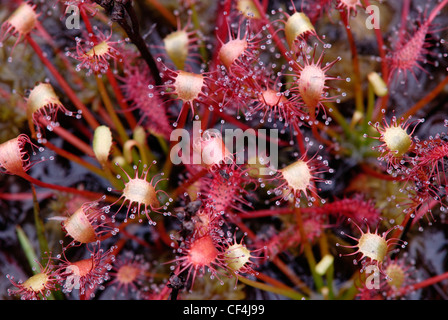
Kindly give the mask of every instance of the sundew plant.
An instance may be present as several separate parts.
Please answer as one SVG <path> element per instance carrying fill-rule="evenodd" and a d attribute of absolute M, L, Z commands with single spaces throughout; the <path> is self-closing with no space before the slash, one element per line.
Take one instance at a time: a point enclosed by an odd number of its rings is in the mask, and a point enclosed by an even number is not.
<path fill-rule="evenodd" d="M 447 245 L 448 90 L 448 0 L 303 0 L 299 1 L 233 0 L 13 0 L 0 2 L 0 294 L 2 299 L 107 300 L 227 300 L 319 299 L 334 300 L 412 299 L 435 300 L 448 299 Z"/>

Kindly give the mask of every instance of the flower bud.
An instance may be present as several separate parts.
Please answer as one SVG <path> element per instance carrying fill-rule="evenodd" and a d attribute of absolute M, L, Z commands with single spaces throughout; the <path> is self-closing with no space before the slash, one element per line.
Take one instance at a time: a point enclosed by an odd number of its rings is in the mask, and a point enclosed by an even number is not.
<path fill-rule="evenodd" d="M 0 144 L 0 166 L 4 171 L 4 173 L 21 176 L 25 174 L 33 164 L 31 163 L 26 151 L 24 149 L 26 143 L 29 143 L 33 146 L 35 146 L 25 134 L 22 134 L 15 138 Z"/>
<path fill-rule="evenodd" d="M 22 38 L 24 36 L 28 34 L 33 30 L 36 25 L 38 21 L 38 15 L 35 11 L 35 5 L 30 4 L 26 2 L 20 5 L 4 23 L 1 28 L 1 32 L 0 41 L 4 41 L 8 36 L 8 34 L 16 36 L 17 38 L 12 50 L 14 50 L 15 47 Z"/>
<path fill-rule="evenodd" d="M 93 142 L 93 150 L 98 161 L 103 165 L 106 163 L 112 146 L 113 141 L 112 138 L 112 134 L 110 130 L 107 126 L 103 125 L 96 128 L 94 133 Z"/>
<path fill-rule="evenodd" d="M 291 50 L 294 46 L 294 41 L 298 38 L 304 37 L 307 33 L 315 33 L 315 29 L 310 20 L 303 12 L 296 12 L 290 16 L 286 22 L 285 29 L 285 34 L 287 42 Z"/>
<path fill-rule="evenodd" d="M 163 39 L 164 43 L 165 49 L 168 55 L 173 62 L 177 69 L 182 70 L 184 69 L 186 59 L 187 59 L 189 48 L 189 42 L 188 33 L 184 30 L 178 30 L 180 31 L 175 31 L 169 34 Z"/>
<path fill-rule="evenodd" d="M 371 84 L 374 91 L 377 96 L 382 97 L 386 95 L 387 95 L 388 91 L 387 85 L 378 73 L 374 72 L 372 72 L 367 75 L 370 84 Z"/>
<path fill-rule="evenodd" d="M 32 121 L 37 126 L 39 131 L 40 125 L 40 117 L 44 117 L 45 121 L 54 121 L 57 111 L 61 110 L 67 114 L 68 112 L 67 110 L 59 99 L 52 86 L 48 83 L 40 83 L 33 88 L 30 93 L 27 99 L 27 115 L 30 129 L 34 138 L 35 136 L 35 130 Z"/>

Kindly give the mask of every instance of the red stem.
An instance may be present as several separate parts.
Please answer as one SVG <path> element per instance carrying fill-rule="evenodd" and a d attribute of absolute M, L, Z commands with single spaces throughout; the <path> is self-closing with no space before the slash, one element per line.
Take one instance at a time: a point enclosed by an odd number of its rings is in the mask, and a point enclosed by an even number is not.
<path fill-rule="evenodd" d="M 257 241 L 257 235 L 248 227 L 242 222 L 239 215 L 237 214 L 232 213 L 230 214 L 229 214 L 231 221 L 242 231 L 250 238 L 255 241 L 256 239 Z"/>
<path fill-rule="evenodd" d="M 229 13 L 231 10 L 232 1 L 228 0 L 223 4 L 220 3 L 222 2 L 218 2 L 217 10 L 215 38 L 217 39 L 221 39 L 223 42 L 225 38 L 226 40 L 227 33 L 226 20 L 226 16 L 221 13 L 225 12 Z M 220 48 L 220 41 L 216 41 L 217 44 L 213 54 L 212 60 L 212 64 L 210 65 L 216 66 L 218 63 L 218 56 Z"/>
<path fill-rule="evenodd" d="M 388 65 L 386 59 L 386 54 L 383 37 L 380 28 L 375 28 L 374 30 L 377 41 L 378 51 L 379 49 L 379 55 L 381 59 L 382 71 L 382 76 L 384 80 L 384 81 L 388 82 L 388 78 L 389 70 Z M 364 0 L 365 4 L 366 7 L 371 5 L 369 0 Z"/>
<path fill-rule="evenodd" d="M 266 16 L 264 8 L 258 0 L 253 0 L 253 2 L 261 16 L 261 19 L 265 25 L 266 25 L 268 30 L 271 35 L 274 42 L 281 53 L 287 60 L 289 60 L 288 55 L 288 51 L 274 29 L 269 20 Z"/>
<path fill-rule="evenodd" d="M 258 218 L 272 216 L 285 215 L 289 214 L 293 214 L 293 210 L 290 208 L 278 208 L 280 209 L 276 209 L 272 210 L 273 209 L 259 210 L 239 213 L 238 216 L 239 218 L 248 219 Z"/>
<path fill-rule="evenodd" d="M 121 234 L 127 238 L 133 240 L 139 244 L 140 245 L 146 248 L 150 248 L 150 245 L 144 240 L 132 234 L 131 234 L 127 231 L 123 229 L 124 230 L 120 230 L 120 234 Z"/>
<path fill-rule="evenodd" d="M 355 94 L 356 104 L 356 108 L 358 112 L 364 112 L 363 108 L 363 92 L 361 84 L 361 74 L 357 49 L 353 35 L 350 26 L 348 22 L 348 18 L 347 14 L 344 10 L 342 13 L 341 11 L 342 20 L 344 24 L 348 40 L 350 46 L 353 64 L 352 63 L 354 77 L 353 81 Z"/>
<path fill-rule="evenodd" d="M 34 196 L 30 193 L 0 193 L 0 199 L 2 199 L 12 201 L 17 201 L 32 200 Z M 53 195 L 52 194 L 51 192 L 40 192 L 42 193 L 37 193 L 37 198 L 41 198 L 43 199 L 48 198 Z"/>
<path fill-rule="evenodd" d="M 102 168 L 97 167 L 81 158 L 81 157 L 75 155 L 63 149 L 57 147 L 48 141 L 42 144 L 55 152 L 59 155 L 63 157 L 81 165 L 93 172 L 101 176 L 104 176 L 104 172 Z"/>
<path fill-rule="evenodd" d="M 403 181 L 403 178 L 399 177 L 395 177 L 391 175 L 382 173 L 377 171 L 366 164 L 361 164 L 361 167 L 364 172 L 370 175 L 379 179 L 390 181 Z"/>
<path fill-rule="evenodd" d="M 166 20 L 168 22 L 173 26 L 176 26 L 177 24 L 176 18 L 171 11 L 169 11 L 164 5 L 159 2 L 155 0 L 147 0 L 147 4 L 148 3 L 153 6 L 154 12 L 156 12 L 162 15 Z"/>
<path fill-rule="evenodd" d="M 74 188 L 57 185 L 46 183 L 39 180 L 25 173 L 24 173 L 20 175 L 20 176 L 30 182 L 38 186 L 55 190 L 62 192 L 72 193 L 76 194 L 92 199 L 98 199 L 102 197 L 104 195 L 99 193 L 90 191 L 81 190 Z"/>
<path fill-rule="evenodd" d="M 448 2 L 448 0 L 444 0 L 435 7 L 432 11 L 426 22 L 426 23 L 430 24 L 440 12 L 443 8 Z"/>
<path fill-rule="evenodd" d="M 182 192 L 187 190 L 187 188 L 199 179 L 204 176 L 208 173 L 208 170 L 204 169 L 203 169 L 197 173 L 188 180 L 177 187 L 177 188 L 170 197 L 175 198 L 182 193 Z"/>
<path fill-rule="evenodd" d="M 444 280 L 448 278 L 448 272 L 445 272 L 445 273 L 438 275 L 422 281 L 416 284 L 410 285 L 403 288 L 400 291 L 401 294 L 405 294 L 410 291 L 413 291 L 429 286 Z"/>
<path fill-rule="evenodd" d="M 78 73 L 72 68 L 72 64 L 70 62 L 68 58 L 63 52 L 56 44 L 55 42 L 45 29 L 41 24 L 39 21 L 36 25 L 36 28 L 40 33 L 47 43 L 49 43 L 55 52 L 63 62 L 67 70 L 69 71 L 73 81 L 79 86 L 83 86 L 83 83 L 81 78 L 80 78 Z"/>
<path fill-rule="evenodd" d="M 136 119 L 134 118 L 133 114 L 129 111 L 129 107 L 123 94 L 122 93 L 117 81 L 113 73 L 109 68 L 106 73 L 109 82 L 112 88 L 117 99 L 117 101 L 122 110 L 127 121 L 131 128 L 132 129 L 134 129 L 137 125 Z"/>
<path fill-rule="evenodd" d="M 389 68 L 387 60 L 384 42 L 381 30 L 380 28 L 374 28 L 375 36 L 376 36 L 379 55 L 381 59 L 382 77 L 386 84 L 390 83 L 389 82 Z M 375 108 L 374 112 L 371 119 L 378 119 L 382 114 L 380 110 L 387 107 L 388 100 L 389 98 L 389 94 L 386 95 L 378 99 Z M 363 0 L 366 7 L 370 6 L 370 0 Z"/>
<path fill-rule="evenodd" d="M 295 130 L 297 134 L 297 143 L 299 147 L 301 154 L 304 155 L 306 154 L 306 148 L 303 141 L 303 136 L 301 131 L 297 123 L 295 121 L 293 124 Z"/>
<path fill-rule="evenodd" d="M 34 50 L 42 62 L 52 74 L 54 76 L 61 87 L 75 106 L 78 109 L 82 111 L 83 116 L 92 128 L 94 129 L 99 126 L 99 124 L 90 111 L 82 102 L 68 84 L 62 76 L 50 61 L 46 57 L 36 42 L 32 38 L 29 34 L 26 34 L 25 37 L 27 41 Z"/>
<path fill-rule="evenodd" d="M 70 143 L 81 151 L 87 155 L 91 157 L 95 157 L 95 155 L 92 148 L 87 144 L 71 133 L 63 128 L 59 126 L 55 126 L 51 128 L 53 129 L 53 131 L 59 136 Z M 50 123 L 42 117 L 38 120 L 41 122 L 46 126 Z"/>
<path fill-rule="evenodd" d="M 160 238 L 165 245 L 170 248 L 177 249 L 177 245 L 176 244 L 169 236 L 167 231 L 166 230 L 163 218 L 159 220 L 156 225 L 156 229 L 158 230 L 158 234 Z M 175 245 L 172 247 L 173 243 Z"/>
<path fill-rule="evenodd" d="M 155 298 L 155 300 L 164 300 L 169 298 L 169 294 L 171 290 L 171 288 L 167 285 L 169 284 L 168 282 Z M 172 272 L 175 274 L 179 274 L 180 269 L 180 265 L 177 265 L 175 270 Z"/>
<path fill-rule="evenodd" d="M 254 128 L 250 126 L 242 123 L 237 119 L 233 116 L 224 112 L 220 112 L 218 113 L 214 113 L 217 114 L 224 120 L 235 125 L 243 130 L 253 129 Z M 259 136 L 266 139 L 266 141 L 271 141 L 271 137 L 261 134 L 257 131 L 255 131 L 255 135 L 258 137 Z M 291 145 L 287 142 L 279 139 L 275 142 L 277 142 L 279 146 L 289 146 Z"/>
<path fill-rule="evenodd" d="M 399 33 L 399 38 L 398 43 L 403 43 L 403 38 L 405 34 L 406 28 L 406 22 L 408 18 L 410 6 L 410 0 L 405 0 L 403 1 L 402 10 L 402 14 Z"/>
<path fill-rule="evenodd" d="M 404 113 L 403 117 L 406 118 L 410 116 L 415 114 L 416 112 L 424 107 L 438 95 L 441 91 L 445 89 L 445 87 L 448 83 L 448 76 L 446 76 L 443 81 L 438 84 L 435 88 L 419 101 L 416 103 L 409 109 Z"/>
<path fill-rule="evenodd" d="M 136 125 L 136 121 L 132 114 L 128 109 L 129 109 L 125 99 L 121 91 L 114 75 L 110 68 L 108 68 L 106 74 L 108 80 L 111 85 L 117 99 L 117 101 L 123 111 L 128 111 L 124 113 L 127 121 L 133 130 Z M 93 39 L 97 42 L 97 37 L 96 37 L 89 19 L 84 7 L 85 6 L 80 6 L 80 14 L 83 20 L 87 30 Z"/>

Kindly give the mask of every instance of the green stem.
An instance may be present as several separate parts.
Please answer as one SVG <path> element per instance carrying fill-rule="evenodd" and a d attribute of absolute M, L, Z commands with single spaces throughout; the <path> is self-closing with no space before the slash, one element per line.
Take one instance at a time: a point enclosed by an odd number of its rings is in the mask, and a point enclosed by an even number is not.
<path fill-rule="evenodd" d="M 166 20 L 168 22 L 173 26 L 176 26 L 177 23 L 176 18 L 173 13 L 163 6 L 159 1 L 155 0 L 146 0 L 146 3 L 150 4 L 154 9 L 154 10 L 163 16 Z"/>
<path fill-rule="evenodd" d="M 288 277 L 288 278 L 296 287 L 309 296 L 312 294 L 311 290 L 295 273 L 292 269 L 277 256 L 276 256 L 272 258 L 272 261 L 278 269 L 280 269 L 284 275 Z"/>
<path fill-rule="evenodd" d="M 364 118 L 363 123 L 363 127 L 362 131 L 363 133 L 367 133 L 369 125 L 369 121 L 372 121 L 373 114 L 375 107 L 375 94 L 373 88 L 373 87 L 369 82 L 368 87 L 368 97 L 366 115 Z M 368 140 L 369 139 L 363 139 L 361 140 L 363 145 L 367 144 Z"/>
<path fill-rule="evenodd" d="M 283 296 L 288 297 L 294 300 L 301 300 L 305 298 L 303 295 L 295 291 L 276 287 L 255 281 L 246 278 L 241 276 L 236 276 L 238 277 L 238 281 L 240 281 L 248 285 L 261 290 L 270 292 L 278 294 Z"/>
<path fill-rule="evenodd" d="M 45 230 L 43 222 L 40 216 L 40 210 L 36 192 L 34 185 L 30 183 L 33 196 L 33 209 L 36 231 L 36 232 L 39 244 L 42 259 L 44 259 L 45 253 L 49 254 L 49 249 L 47 240 L 45 234 Z"/>
<path fill-rule="evenodd" d="M 333 281 L 334 279 L 334 261 L 328 268 L 325 274 L 326 280 L 326 286 L 328 289 L 328 298 L 330 299 L 334 299 Z M 331 255 L 330 251 L 328 247 L 328 243 L 327 236 L 325 232 L 324 231 L 319 239 L 319 241 L 321 252 L 321 256 L 324 257 L 328 255 Z"/>
<path fill-rule="evenodd" d="M 137 164 L 135 163 L 139 161 L 134 161 L 134 158 L 132 154 L 133 148 L 135 147 L 137 148 L 139 152 L 140 158 L 143 164 L 148 164 L 148 154 L 144 147 L 139 143 L 137 141 L 132 139 L 127 141 L 126 142 L 123 147 L 123 151 L 124 157 L 127 163 L 132 163 Z"/>
<path fill-rule="evenodd" d="M 21 246 L 24 252 L 28 262 L 31 267 L 33 274 L 36 274 L 40 272 L 40 266 L 38 262 L 38 258 L 31 243 L 29 239 L 23 230 L 20 226 L 16 226 L 16 230 L 18 239 Z"/>
<path fill-rule="evenodd" d="M 192 19 L 195 30 L 200 30 L 201 28 L 200 22 L 198 16 L 196 8 L 195 3 L 194 1 L 189 2 L 191 3 L 190 7 L 192 14 Z M 204 45 L 200 45 L 202 46 L 199 46 L 200 53 L 203 60 L 204 61 L 208 61 L 208 56 L 206 47 Z"/>
<path fill-rule="evenodd" d="M 332 103 L 328 102 L 323 102 L 323 104 L 325 108 L 330 115 L 332 119 L 333 119 L 340 125 L 344 132 L 347 137 L 351 137 L 352 133 L 352 131 L 349 125 L 346 120 L 343 116 L 339 111 L 337 107 Z"/>
<path fill-rule="evenodd" d="M 320 293 L 323 286 L 323 280 L 321 276 L 316 272 L 316 261 L 314 255 L 312 251 L 311 245 L 307 239 L 307 236 L 303 224 L 301 209 L 295 206 L 294 211 L 296 215 L 298 228 L 301 236 L 302 241 L 301 241 L 304 248 L 304 253 L 309 265 L 309 267 L 317 289 Z"/>
<path fill-rule="evenodd" d="M 122 142 L 122 143 L 126 142 L 129 138 L 127 135 L 126 131 L 119 118 L 114 108 L 111 100 L 108 94 L 105 86 L 99 74 L 95 75 L 96 80 L 98 89 L 103 101 L 105 107 L 114 124 Z"/>
<path fill-rule="evenodd" d="M 366 116 L 364 120 L 364 128 L 367 129 L 368 123 L 368 122 L 373 120 L 373 113 L 375 106 L 375 93 L 372 84 L 369 83 L 368 88 L 368 102 L 367 107 Z"/>
<path fill-rule="evenodd" d="M 349 44 L 351 49 L 352 58 L 353 76 L 353 81 L 355 97 L 355 102 L 356 112 L 354 115 L 357 113 L 364 118 L 364 112 L 363 93 L 361 83 L 361 74 L 359 62 L 359 59 L 355 42 L 348 20 L 350 19 L 345 12 L 341 12 L 342 18 L 346 31 L 348 39 Z M 352 119 L 355 120 L 355 118 Z"/>

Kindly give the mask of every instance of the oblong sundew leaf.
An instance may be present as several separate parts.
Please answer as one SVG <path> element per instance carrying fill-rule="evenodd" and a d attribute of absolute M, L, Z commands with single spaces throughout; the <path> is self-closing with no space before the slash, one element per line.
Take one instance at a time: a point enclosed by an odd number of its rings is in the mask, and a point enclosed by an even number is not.
<path fill-rule="evenodd" d="M 38 259 L 33 247 L 28 237 L 20 226 L 16 226 L 16 231 L 19 242 L 22 248 L 34 274 L 36 274 L 40 272 L 40 267 L 38 263 L 37 264 Z"/>

